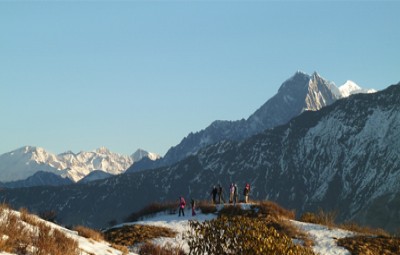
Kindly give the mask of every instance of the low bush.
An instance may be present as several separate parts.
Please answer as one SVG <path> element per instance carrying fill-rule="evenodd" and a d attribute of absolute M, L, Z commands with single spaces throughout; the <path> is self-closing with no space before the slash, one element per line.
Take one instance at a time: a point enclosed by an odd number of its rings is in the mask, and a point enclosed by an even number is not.
<path fill-rule="evenodd" d="M 264 221 L 256 218 L 239 216 L 230 217 L 222 216 L 214 220 L 201 223 L 196 221 L 190 221 L 190 225 L 191 229 L 187 235 L 187 238 L 190 249 L 190 254 L 196 255 L 205 254 L 250 254 L 254 255 L 261 254 L 282 254 L 305 255 L 314 254 L 312 250 L 306 247 L 295 245 L 289 237 L 280 233 L 273 228 L 266 225 Z"/>
<path fill-rule="evenodd" d="M 318 213 L 314 214 L 316 213 L 307 212 L 303 214 L 300 218 L 300 221 L 311 223 L 324 225 L 329 227 L 333 227 L 336 226 L 335 223 L 335 221 L 337 214 L 336 212 L 326 212 L 321 209 L 319 209 Z"/>
<path fill-rule="evenodd" d="M 379 236 L 381 237 L 363 236 L 355 236 L 351 237 L 345 238 L 338 240 L 338 245 L 342 246 L 349 250 L 353 254 L 365 254 L 378 255 L 382 254 L 387 255 L 400 255 L 400 238 L 391 237 L 387 237 Z"/>
<path fill-rule="evenodd" d="M 54 210 L 50 210 L 46 211 L 43 211 L 38 214 L 38 216 L 44 220 L 55 223 L 56 221 L 57 216 L 57 212 Z"/>
<path fill-rule="evenodd" d="M 175 237 L 177 233 L 168 228 L 152 226 L 148 225 L 134 225 L 124 226 L 120 228 L 116 228 L 107 230 L 104 234 L 105 239 L 110 242 L 120 245 L 129 246 L 133 246 L 151 239 L 161 237 Z"/>
<path fill-rule="evenodd" d="M 196 207 L 204 214 L 208 214 L 215 213 L 217 212 L 217 208 L 216 205 L 208 201 L 198 201 Z"/>
<path fill-rule="evenodd" d="M 258 214 L 265 215 L 269 215 L 269 216 L 277 219 L 279 218 L 294 219 L 295 217 L 295 211 L 291 210 L 288 210 L 282 207 L 276 203 L 271 201 L 260 201 L 254 206 L 259 209 Z"/>
<path fill-rule="evenodd" d="M 250 210 L 242 210 L 242 208 L 238 205 L 228 204 L 230 205 L 224 205 L 224 207 L 220 210 L 218 211 L 218 215 L 221 216 L 230 216 L 228 217 L 237 216 L 242 216 L 246 215 L 249 216 L 254 215 L 254 211 Z"/>
<path fill-rule="evenodd" d="M 77 231 L 80 236 L 87 238 L 89 238 L 96 241 L 103 241 L 104 239 L 103 235 L 101 232 L 91 229 L 90 228 L 78 225 L 73 228 L 74 231 Z"/>
<path fill-rule="evenodd" d="M 370 235 L 377 236 L 386 237 L 390 237 L 390 234 L 384 230 L 382 229 L 377 229 L 371 228 L 367 226 L 361 226 L 358 224 L 354 222 L 345 222 L 347 223 L 340 224 L 339 227 L 346 230 L 359 233 L 360 234 Z"/>

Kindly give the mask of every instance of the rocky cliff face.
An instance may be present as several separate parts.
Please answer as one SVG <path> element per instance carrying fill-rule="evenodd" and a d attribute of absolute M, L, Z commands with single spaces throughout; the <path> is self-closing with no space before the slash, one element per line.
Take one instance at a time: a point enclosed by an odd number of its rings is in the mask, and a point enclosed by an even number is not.
<path fill-rule="evenodd" d="M 294 209 L 299 213 L 320 208 L 327 210 L 337 210 L 340 220 L 355 220 L 368 223 L 390 230 L 398 226 L 400 206 L 400 138 L 400 84 L 377 93 L 355 95 L 338 101 L 318 111 L 306 111 L 286 124 L 263 132 L 241 141 L 222 141 L 207 147 L 177 163 L 168 167 L 122 175 L 101 181 L 93 182 L 87 185 L 78 185 L 59 188 L 38 188 L 34 190 L 6 190 L 0 193 L 0 199 L 16 206 L 23 206 L 35 211 L 46 208 L 57 210 L 63 223 L 68 224 L 85 224 L 98 227 L 113 219 L 119 220 L 148 204 L 156 201 L 175 200 L 181 195 L 198 199 L 208 199 L 211 186 L 220 183 L 226 190 L 231 182 L 236 182 L 241 190 L 247 182 L 252 186 L 251 199 L 269 199 L 277 202 L 290 209 Z"/>

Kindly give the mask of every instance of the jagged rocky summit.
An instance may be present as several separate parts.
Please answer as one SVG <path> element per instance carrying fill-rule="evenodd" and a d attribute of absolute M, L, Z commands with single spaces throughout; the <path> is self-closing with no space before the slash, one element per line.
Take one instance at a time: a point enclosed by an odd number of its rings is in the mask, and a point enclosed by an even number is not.
<path fill-rule="evenodd" d="M 250 116 L 246 119 L 234 121 L 215 121 L 208 127 L 198 132 L 191 133 L 186 137 L 177 145 L 170 148 L 164 157 L 157 160 L 151 161 L 145 158 L 142 162 L 137 161 L 126 171 L 133 172 L 145 169 L 153 169 L 159 167 L 171 165 L 189 156 L 197 153 L 200 149 L 212 144 L 225 140 L 232 141 L 239 141 L 263 131 L 286 123 L 293 118 L 305 111 L 316 111 L 331 104 L 337 100 L 353 94 L 362 93 L 371 93 L 377 91 L 370 89 L 363 89 L 353 82 L 349 81 L 338 88 L 335 84 L 325 79 L 315 72 L 311 75 L 298 71 L 291 77 L 282 84 L 277 93 Z"/>

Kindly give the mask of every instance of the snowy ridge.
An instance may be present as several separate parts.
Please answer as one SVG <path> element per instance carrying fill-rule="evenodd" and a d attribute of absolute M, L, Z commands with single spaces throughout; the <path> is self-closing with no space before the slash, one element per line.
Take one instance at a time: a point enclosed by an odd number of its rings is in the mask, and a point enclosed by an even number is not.
<path fill-rule="evenodd" d="M 133 157 L 118 154 L 110 151 L 106 148 L 102 147 L 90 152 L 80 152 L 76 154 L 69 151 L 58 155 L 51 153 L 40 147 L 26 146 L 14 151 L 0 155 L 0 181 L 6 182 L 25 179 L 40 171 L 51 172 L 68 178 L 76 182 L 83 178 L 95 170 L 101 170 L 110 174 L 115 175 L 123 173 L 128 167 L 132 165 L 134 161 Z M 152 159 L 157 159 L 158 155 L 154 153 L 149 153 L 141 149 L 139 154 L 132 154 L 137 156 L 134 159 L 139 160 L 144 157 L 148 157 Z"/>

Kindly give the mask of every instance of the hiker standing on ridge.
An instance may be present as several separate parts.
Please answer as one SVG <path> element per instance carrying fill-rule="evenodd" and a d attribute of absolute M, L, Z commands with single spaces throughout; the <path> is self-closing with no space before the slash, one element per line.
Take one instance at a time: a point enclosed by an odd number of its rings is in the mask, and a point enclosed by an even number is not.
<path fill-rule="evenodd" d="M 224 204 L 225 202 L 223 195 L 223 189 L 221 185 L 219 183 L 218 188 L 218 199 L 219 197 L 218 203 L 221 204 L 221 200 Z"/>
<path fill-rule="evenodd" d="M 213 188 L 211 192 L 212 198 L 213 205 L 214 204 L 216 204 L 216 198 L 218 191 L 217 187 L 215 186 L 213 186 Z"/>
<path fill-rule="evenodd" d="M 183 216 L 185 216 L 184 211 L 184 209 L 186 205 L 185 199 L 181 196 L 179 199 L 180 200 L 179 203 L 180 203 L 179 206 L 179 217 L 181 216 L 181 212 Z"/>
<path fill-rule="evenodd" d="M 193 216 L 197 215 L 196 214 L 195 209 L 196 204 L 195 206 L 195 201 L 192 197 L 191 201 L 192 215 Z"/>
<path fill-rule="evenodd" d="M 238 189 L 237 184 L 234 184 L 234 188 L 233 201 L 233 202 L 235 206 L 238 201 Z"/>
<path fill-rule="evenodd" d="M 244 202 L 247 203 L 248 203 L 248 199 L 250 190 L 250 185 L 251 184 L 247 183 L 244 189 L 243 196 L 244 194 Z"/>
<path fill-rule="evenodd" d="M 233 203 L 234 195 L 234 183 L 231 183 L 229 190 L 230 194 L 229 203 Z"/>

